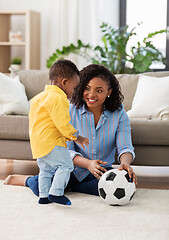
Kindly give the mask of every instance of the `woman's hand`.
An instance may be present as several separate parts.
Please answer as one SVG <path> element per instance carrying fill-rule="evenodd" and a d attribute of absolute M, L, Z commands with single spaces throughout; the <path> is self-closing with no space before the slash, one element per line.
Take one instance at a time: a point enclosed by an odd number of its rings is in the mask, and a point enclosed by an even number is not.
<path fill-rule="evenodd" d="M 133 178 L 133 180 L 135 183 L 136 185 L 137 183 L 137 177 L 134 171 L 130 165 L 130 164 L 132 161 L 132 155 L 129 153 L 125 153 L 121 155 L 120 160 L 121 163 L 119 167 L 119 170 L 126 170 L 128 173 L 130 178 Z"/>
<path fill-rule="evenodd" d="M 108 163 L 100 160 L 91 160 L 83 157 L 79 155 L 76 155 L 73 160 L 73 162 L 75 166 L 87 169 L 99 180 L 100 178 L 103 174 L 103 173 L 107 171 L 104 167 L 100 166 L 100 164 L 105 165 Z"/>
<path fill-rule="evenodd" d="M 130 165 L 126 163 L 121 163 L 119 167 L 119 170 L 126 170 L 128 173 L 130 178 L 133 178 L 133 180 L 135 183 L 136 185 L 137 183 L 137 177 L 134 171 Z"/>
<path fill-rule="evenodd" d="M 103 173 L 107 171 L 104 167 L 100 166 L 100 164 L 105 165 L 108 163 L 106 162 L 104 162 L 100 160 L 90 160 L 88 163 L 88 169 L 99 181 L 100 177 L 104 174 Z"/>

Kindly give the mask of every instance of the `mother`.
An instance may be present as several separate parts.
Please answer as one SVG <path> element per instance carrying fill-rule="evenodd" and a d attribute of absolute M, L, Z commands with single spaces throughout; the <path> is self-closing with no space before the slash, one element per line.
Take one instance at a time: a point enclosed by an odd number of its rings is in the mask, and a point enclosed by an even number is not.
<path fill-rule="evenodd" d="M 85 147 L 85 149 L 73 142 L 68 142 L 68 146 L 75 168 L 71 175 L 69 182 L 66 188 L 67 190 L 89 194 L 98 195 L 98 181 L 104 172 L 112 168 L 112 165 L 115 161 L 115 153 L 117 152 L 118 160 L 120 164 L 119 168 L 120 170 L 124 169 L 128 171 L 130 177 L 133 177 L 134 182 L 137 183 L 137 178 L 133 170 L 130 165 L 133 160 L 135 155 L 131 140 L 131 135 L 129 119 L 122 105 L 123 97 L 121 93 L 119 84 L 116 78 L 108 69 L 101 65 L 91 64 L 80 71 L 80 83 L 75 90 L 71 101 L 70 110 L 71 122 L 74 127 L 78 130 L 80 135 L 87 137 L 89 140 L 89 146 Z M 39 195 L 38 184 L 38 176 L 11 175 L 6 179 L 5 184 L 20 185 L 29 187 L 37 196 Z"/>

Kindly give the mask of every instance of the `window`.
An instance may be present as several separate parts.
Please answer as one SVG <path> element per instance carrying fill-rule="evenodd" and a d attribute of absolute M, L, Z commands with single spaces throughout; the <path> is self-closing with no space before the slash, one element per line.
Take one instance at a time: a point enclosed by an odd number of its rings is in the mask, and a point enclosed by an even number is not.
<path fill-rule="evenodd" d="M 169 0 L 165 0 L 161 1 L 157 0 L 121 0 L 120 3 L 120 25 L 122 26 L 126 24 L 130 26 L 128 27 L 131 29 L 136 26 L 137 26 L 136 30 L 137 36 L 132 38 L 128 45 L 126 49 L 130 49 L 130 46 L 135 44 L 137 41 L 142 39 L 148 35 L 148 33 L 154 32 L 162 29 L 166 29 L 169 19 L 167 19 L 167 12 L 169 12 Z M 157 48 L 163 53 L 163 56 L 167 58 L 167 64 L 165 65 L 159 63 L 155 63 L 150 66 L 154 70 L 169 70 L 169 40 L 167 40 L 167 35 L 168 34 L 164 33 L 158 35 L 152 39 L 152 42 L 155 46 Z M 142 23 L 138 26 L 137 25 L 138 23 Z"/>

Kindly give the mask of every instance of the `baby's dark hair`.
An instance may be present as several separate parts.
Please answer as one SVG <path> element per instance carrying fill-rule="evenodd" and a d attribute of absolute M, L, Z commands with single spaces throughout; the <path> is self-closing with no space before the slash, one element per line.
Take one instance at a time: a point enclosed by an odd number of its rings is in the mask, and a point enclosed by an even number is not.
<path fill-rule="evenodd" d="M 65 59 L 63 60 L 59 60 L 53 64 L 49 71 L 49 79 L 52 80 L 57 80 L 57 78 L 65 78 L 69 79 L 73 77 L 76 73 L 79 76 L 80 73 L 75 64 L 69 60 L 65 60 Z"/>
<path fill-rule="evenodd" d="M 121 104 L 124 98 L 121 92 L 119 83 L 115 76 L 105 67 L 101 65 L 95 64 L 91 64 L 83 68 L 80 72 L 80 82 L 78 86 L 76 88 L 74 92 L 72 97 L 71 102 L 72 103 L 78 108 L 82 107 L 84 103 L 83 97 L 83 93 L 85 89 L 85 88 L 90 80 L 95 77 L 98 77 L 106 81 L 109 87 L 109 89 L 112 89 L 112 92 L 109 98 L 106 98 L 105 102 L 104 103 L 104 107 L 105 109 L 110 111 L 113 112 L 121 107 Z"/>

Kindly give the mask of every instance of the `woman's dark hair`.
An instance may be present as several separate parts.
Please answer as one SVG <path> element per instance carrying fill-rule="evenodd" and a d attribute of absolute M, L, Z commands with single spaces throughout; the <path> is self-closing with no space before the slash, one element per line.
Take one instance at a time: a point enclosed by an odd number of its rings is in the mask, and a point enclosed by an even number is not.
<path fill-rule="evenodd" d="M 74 63 L 69 60 L 68 60 L 62 59 L 64 60 L 59 60 L 52 65 L 49 71 L 49 79 L 52 80 L 56 80 L 58 77 L 70 79 L 71 78 L 76 74 L 79 76 L 79 71 Z"/>
<path fill-rule="evenodd" d="M 83 93 L 88 83 L 92 78 L 97 77 L 101 78 L 106 81 L 109 87 L 109 89 L 112 89 L 112 93 L 108 99 L 107 97 L 104 103 L 104 109 L 113 112 L 118 109 L 119 109 L 124 98 L 121 92 L 120 86 L 118 81 L 114 75 L 105 67 L 101 65 L 93 64 L 92 64 L 85 67 L 80 71 L 80 82 L 76 88 L 71 99 L 71 103 L 72 103 L 78 108 L 82 107 L 84 103 L 83 97 Z"/>

